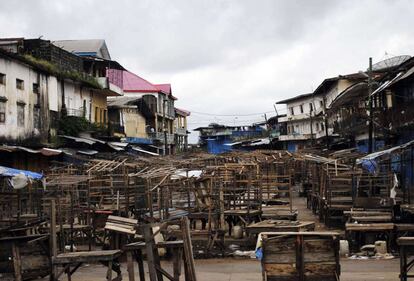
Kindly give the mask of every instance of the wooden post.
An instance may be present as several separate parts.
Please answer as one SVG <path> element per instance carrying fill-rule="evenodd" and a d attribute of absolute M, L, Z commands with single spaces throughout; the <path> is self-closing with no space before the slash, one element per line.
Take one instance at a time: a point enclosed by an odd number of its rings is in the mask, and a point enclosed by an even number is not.
<path fill-rule="evenodd" d="M 155 248 L 154 241 L 151 226 L 149 223 L 148 225 L 144 225 L 143 229 L 145 241 L 147 260 L 149 273 L 150 281 L 159 281 L 163 279 L 158 280 L 157 277 L 157 272 L 155 264 L 155 258 L 154 254 L 156 250 L 153 249 Z"/>
<path fill-rule="evenodd" d="M 187 269 L 188 276 L 186 276 L 186 281 L 196 281 L 196 276 L 194 260 L 193 255 L 193 251 L 191 241 L 189 222 L 187 217 L 183 217 L 181 221 L 181 225 L 183 238 L 184 248 L 185 266 Z"/>
<path fill-rule="evenodd" d="M 127 251 L 126 253 L 127 263 L 127 268 L 129 279 L 129 281 L 135 281 L 134 270 L 134 265 L 132 257 L 132 253 L 131 251 Z"/>
<path fill-rule="evenodd" d="M 22 281 L 21 270 L 21 259 L 20 255 L 19 246 L 17 245 L 18 241 L 14 241 L 13 240 L 12 245 L 13 264 L 14 270 L 15 280 L 18 281 Z"/>
<path fill-rule="evenodd" d="M 50 236 L 51 250 L 52 261 L 51 264 L 51 271 L 50 280 L 53 281 L 55 280 L 55 267 L 53 264 L 53 260 L 57 255 L 57 247 L 56 226 L 56 203 L 54 199 L 51 200 L 50 213 L 50 232 L 51 238 Z"/>

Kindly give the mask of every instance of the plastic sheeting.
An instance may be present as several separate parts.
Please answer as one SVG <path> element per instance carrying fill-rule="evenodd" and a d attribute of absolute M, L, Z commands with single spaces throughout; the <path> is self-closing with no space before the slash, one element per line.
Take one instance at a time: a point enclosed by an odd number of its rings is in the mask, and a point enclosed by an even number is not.
<path fill-rule="evenodd" d="M 34 172 L 25 170 L 21 170 L 7 167 L 4 166 L 0 166 L 0 176 L 7 177 L 12 177 L 23 174 L 24 175 L 29 178 L 35 180 L 41 180 L 43 177 L 43 175 L 39 173 Z"/>

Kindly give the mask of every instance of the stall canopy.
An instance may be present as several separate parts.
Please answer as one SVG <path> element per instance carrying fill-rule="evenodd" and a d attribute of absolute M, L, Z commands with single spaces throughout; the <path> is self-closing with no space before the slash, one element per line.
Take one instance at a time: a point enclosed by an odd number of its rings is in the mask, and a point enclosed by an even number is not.
<path fill-rule="evenodd" d="M 43 175 L 35 172 L 25 170 L 21 170 L 7 167 L 1 166 L 0 167 L 0 176 L 5 177 L 14 177 L 18 175 L 23 175 L 33 180 L 41 180 L 43 177 Z"/>

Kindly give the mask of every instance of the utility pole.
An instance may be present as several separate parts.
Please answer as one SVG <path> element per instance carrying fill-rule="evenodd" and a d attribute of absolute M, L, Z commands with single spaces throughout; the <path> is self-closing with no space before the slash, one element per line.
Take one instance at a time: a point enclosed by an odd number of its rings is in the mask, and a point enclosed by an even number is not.
<path fill-rule="evenodd" d="M 326 103 L 326 97 L 323 97 L 323 107 L 324 119 L 325 129 L 326 143 L 326 147 L 329 151 L 329 142 L 330 144 L 329 138 L 328 123 L 328 119 Z"/>
<path fill-rule="evenodd" d="M 372 59 L 370 56 L 369 61 L 368 81 L 368 88 L 369 108 L 369 135 L 368 152 L 371 153 L 373 152 L 373 108 L 372 91 Z"/>
<path fill-rule="evenodd" d="M 163 155 L 167 155 L 168 144 L 167 141 L 167 136 L 166 119 L 166 113 L 165 106 L 167 101 L 168 100 L 164 98 L 163 101 L 163 124 L 164 140 L 164 151 Z"/>
<path fill-rule="evenodd" d="M 313 125 L 313 120 L 312 115 L 314 108 L 313 102 L 314 100 L 314 96 L 312 92 L 312 99 L 310 104 L 309 102 L 310 112 L 309 110 L 310 124 L 311 141 L 312 148 L 314 146 L 314 142 Z"/>

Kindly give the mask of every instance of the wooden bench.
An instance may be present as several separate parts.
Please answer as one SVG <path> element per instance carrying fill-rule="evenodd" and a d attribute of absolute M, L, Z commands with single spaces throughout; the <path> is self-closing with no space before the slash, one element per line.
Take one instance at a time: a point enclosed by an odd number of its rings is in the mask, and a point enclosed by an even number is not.
<path fill-rule="evenodd" d="M 53 277 L 57 280 L 65 271 L 67 274 L 68 280 L 71 280 L 71 277 L 76 271 L 83 263 L 94 263 L 99 262 L 103 264 L 108 267 L 107 273 L 106 280 L 110 281 L 121 280 L 121 271 L 116 269 L 115 270 L 118 274 L 116 278 L 112 279 L 113 261 L 121 255 L 123 251 L 117 250 L 107 250 L 103 251 L 95 251 L 75 252 L 71 252 L 59 254 L 55 257 L 52 258 L 52 261 L 54 268 L 59 265 L 63 266 L 62 270 Z M 71 269 L 71 265 L 75 266 Z"/>
<path fill-rule="evenodd" d="M 414 275 L 412 275 L 408 274 L 411 268 L 413 267 L 414 263 L 414 258 L 410 261 L 408 261 L 408 256 L 414 252 L 414 237 L 402 237 L 397 239 L 397 244 L 399 245 L 400 249 L 400 280 L 403 281 L 407 281 L 409 277 L 410 278 L 414 278 Z"/>

